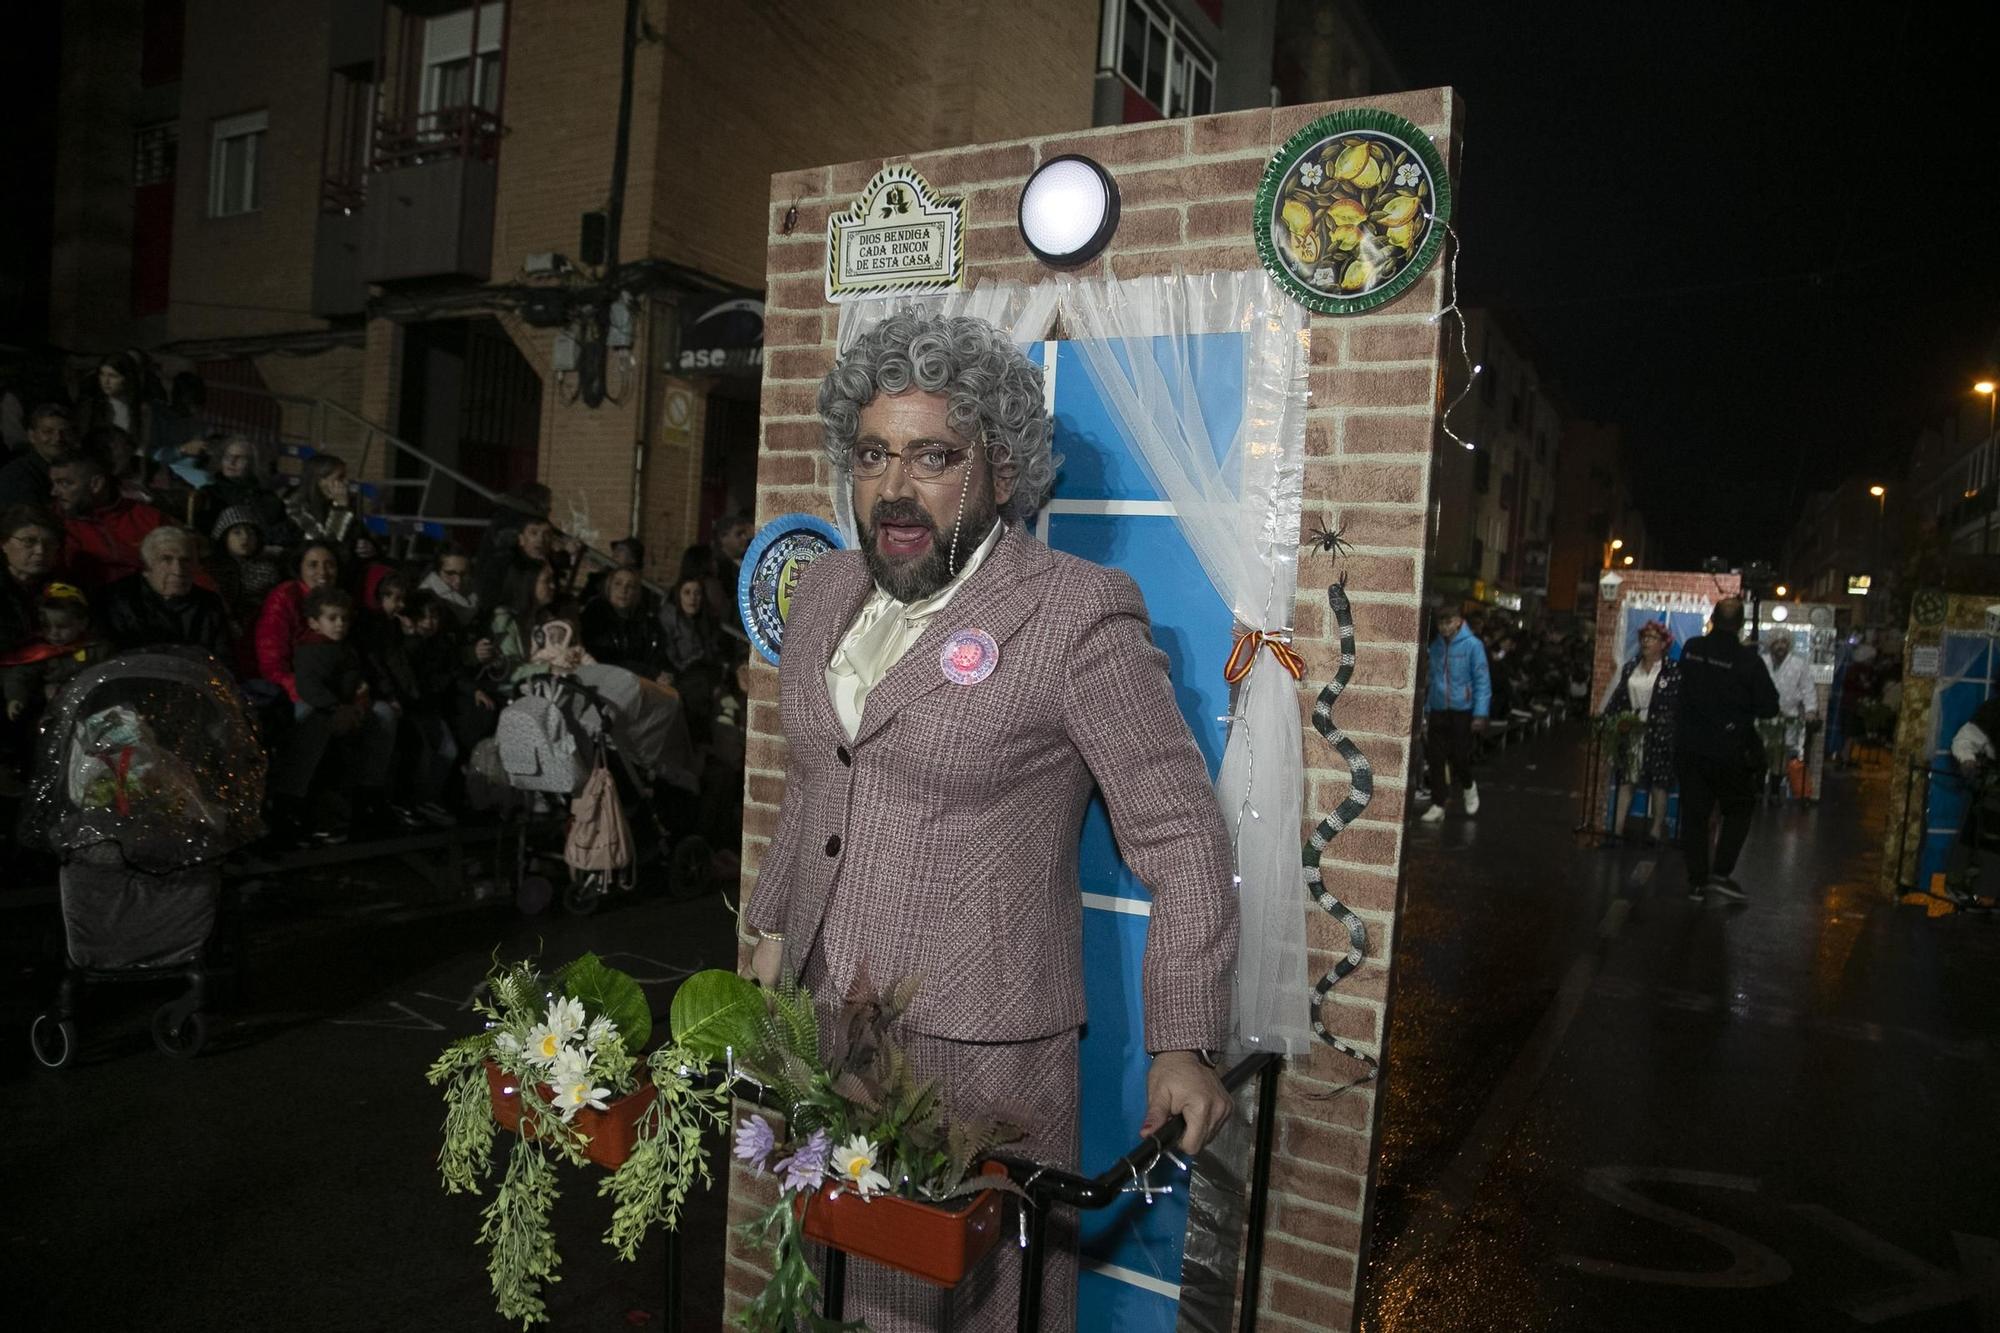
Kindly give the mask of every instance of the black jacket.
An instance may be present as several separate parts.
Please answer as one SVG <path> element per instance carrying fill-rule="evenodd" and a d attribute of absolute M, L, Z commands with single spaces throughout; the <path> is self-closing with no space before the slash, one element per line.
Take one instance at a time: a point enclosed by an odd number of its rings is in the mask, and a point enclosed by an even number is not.
<path fill-rule="evenodd" d="M 1755 647 L 1716 631 L 1689 641 L 1682 651 L 1678 671 L 1677 754 L 1748 763 L 1762 751 L 1754 723 L 1757 719 L 1777 716 L 1781 707 L 1775 686 Z"/>
<path fill-rule="evenodd" d="M 624 668 L 647 678 L 655 677 L 669 668 L 666 636 L 658 620 L 639 607 L 623 614 L 605 601 L 597 600 L 585 608 L 581 626 L 584 646 L 596 661 Z"/>
<path fill-rule="evenodd" d="M 100 598 L 103 624 L 119 652 L 167 644 L 198 648 L 228 663 L 231 659 L 231 629 L 228 609 L 218 594 L 197 585 L 181 598 L 162 598 L 141 573 L 127 576 L 112 583 Z"/>
<path fill-rule="evenodd" d="M 362 656 L 350 640 L 336 642 L 313 636 L 298 644 L 294 651 L 294 669 L 299 701 L 322 712 L 354 703 L 367 680 Z"/>
<path fill-rule="evenodd" d="M 50 468 L 46 460 L 30 446 L 0 467 L 0 511 L 15 505 L 48 507 L 51 500 Z"/>

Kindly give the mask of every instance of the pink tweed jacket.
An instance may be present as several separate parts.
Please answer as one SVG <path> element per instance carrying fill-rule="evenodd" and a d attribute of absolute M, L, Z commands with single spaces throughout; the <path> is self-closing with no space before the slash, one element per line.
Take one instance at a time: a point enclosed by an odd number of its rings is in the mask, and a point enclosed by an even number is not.
<path fill-rule="evenodd" d="M 825 668 L 872 586 L 859 552 L 834 552 L 813 563 L 795 588 L 780 665 L 781 707 L 790 760 L 779 822 L 745 918 L 750 927 L 785 934 L 788 966 L 799 973 L 816 946 L 830 982 L 842 990 L 864 965 L 876 985 L 915 975 L 921 982 L 907 1019 L 917 1031 L 960 1041 L 1016 1041 L 1055 1034 L 1084 1022 L 1078 839 L 1093 786 L 1103 791 L 1120 854 L 1154 896 L 1142 970 L 1147 1050 L 1219 1048 L 1227 1031 L 1238 926 L 1230 844 L 1202 757 L 1176 708 L 1165 656 L 1151 643 L 1144 601 L 1129 576 L 1053 551 L 1013 526 L 921 638 L 870 693 L 855 740 L 847 741 L 825 686 Z M 940 654 L 952 634 L 982 629 L 1000 646 L 996 668 L 977 684 L 959 684 L 945 676 Z"/>

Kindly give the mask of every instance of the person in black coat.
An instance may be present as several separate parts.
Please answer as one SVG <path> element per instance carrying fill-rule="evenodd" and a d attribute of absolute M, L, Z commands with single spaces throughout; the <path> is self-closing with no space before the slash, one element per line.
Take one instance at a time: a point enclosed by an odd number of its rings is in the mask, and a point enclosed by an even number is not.
<path fill-rule="evenodd" d="M 194 537 L 182 528 L 160 527 L 147 534 L 140 546 L 143 571 L 112 582 L 100 599 L 104 627 L 119 652 L 158 646 L 185 646 L 199 649 L 228 664 L 232 659 L 232 634 L 228 608 L 218 593 L 194 583 L 199 573 Z"/>
<path fill-rule="evenodd" d="M 654 680 L 670 668 L 665 635 L 659 620 L 647 611 L 643 599 L 643 586 L 636 570 L 616 569 L 605 580 L 604 595 L 586 606 L 582 620 L 582 632 L 585 649 L 599 662 L 620 667 Z"/>
<path fill-rule="evenodd" d="M 1693 900 L 1701 901 L 1708 892 L 1732 901 L 1747 901 L 1747 894 L 1731 875 L 1747 835 L 1755 800 L 1756 782 L 1763 765 L 1763 748 L 1755 721 L 1779 715 L 1778 692 L 1756 649 L 1743 641 L 1744 611 L 1742 599 L 1732 597 L 1716 604 L 1709 632 L 1687 643 L 1679 660 L 1676 762 L 1681 794 L 1681 842 Z M 1719 804 L 1722 816 L 1719 834 L 1710 830 L 1710 814 Z"/>

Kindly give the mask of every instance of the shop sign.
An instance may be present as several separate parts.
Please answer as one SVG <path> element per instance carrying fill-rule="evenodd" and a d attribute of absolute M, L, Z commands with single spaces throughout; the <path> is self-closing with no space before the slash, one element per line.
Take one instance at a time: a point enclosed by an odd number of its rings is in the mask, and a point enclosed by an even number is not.
<path fill-rule="evenodd" d="M 680 373 L 759 374 L 763 363 L 764 301 L 754 297 L 716 296 L 705 300 L 697 298 L 682 304 L 679 349 L 675 370 Z"/>
<path fill-rule="evenodd" d="M 1850 596 L 1865 596 L 1870 592 L 1873 576 L 1866 574 L 1847 576 L 1847 591 Z"/>
<path fill-rule="evenodd" d="M 880 170 L 849 209 L 828 218 L 825 288 L 827 300 L 837 302 L 870 296 L 945 291 L 963 286 L 963 198 L 935 194 L 919 173 L 905 164 Z"/>

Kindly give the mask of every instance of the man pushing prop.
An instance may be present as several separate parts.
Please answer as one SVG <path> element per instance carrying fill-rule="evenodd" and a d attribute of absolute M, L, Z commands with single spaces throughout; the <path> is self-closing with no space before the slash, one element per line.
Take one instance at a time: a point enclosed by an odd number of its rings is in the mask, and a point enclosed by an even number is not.
<path fill-rule="evenodd" d="M 830 1015 L 855 978 L 919 982 L 904 1019 L 909 1057 L 957 1113 L 1006 1119 L 1027 1131 L 1017 1151 L 1046 1164 L 1074 1168 L 1078 1137 L 1078 1030 L 1085 1018 L 1077 844 L 1093 786 L 1102 791 L 1120 853 L 1154 897 L 1142 969 L 1146 1047 L 1152 1055 L 1143 1136 L 1177 1114 L 1185 1118 L 1181 1150 L 1196 1152 L 1232 1109 L 1211 1065 L 1227 1031 L 1239 919 L 1229 838 L 1201 755 L 1176 706 L 1165 655 L 1151 643 L 1144 601 L 1129 576 L 1044 547 L 1027 529 L 1053 482 L 1055 463 L 1041 371 L 988 322 L 902 311 L 862 337 L 823 380 L 818 399 L 831 461 L 851 477 L 860 549 L 822 555 L 798 581 L 785 631 L 780 672 L 781 715 L 790 756 L 779 822 L 744 919 L 758 937 L 751 968 L 766 986 L 792 970 Z M 868 1264 L 850 1270 L 844 1314 L 877 1330 L 1013 1329 L 1021 1251 L 1004 1244 L 980 1273 L 947 1292 Z M 1052 1226 L 1043 1327 L 1067 1330 L 1075 1320 L 1074 1229 Z"/>

